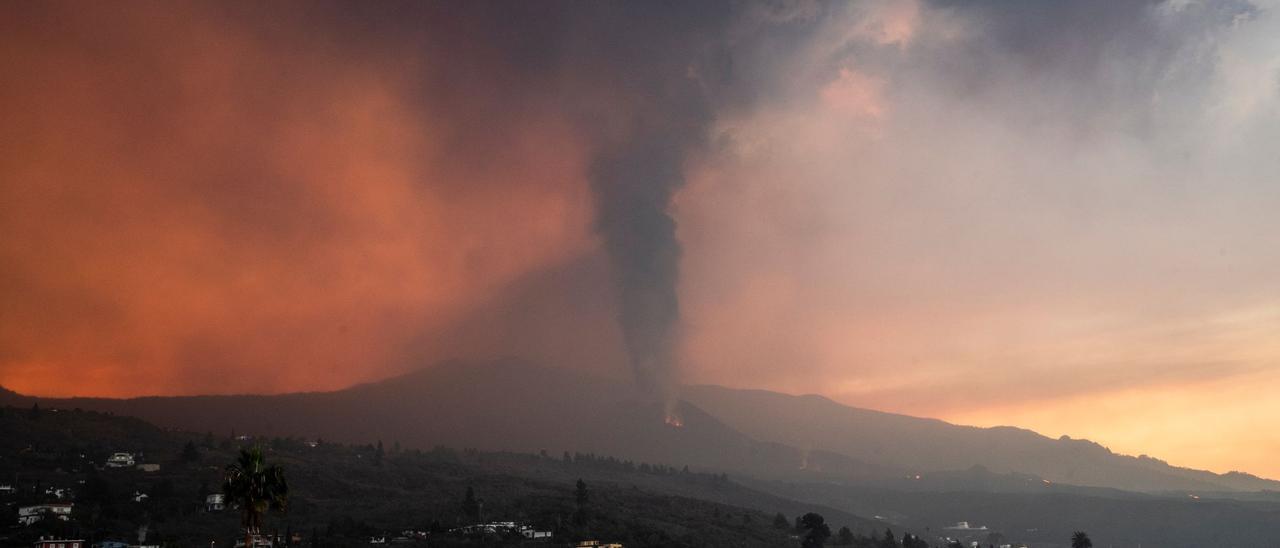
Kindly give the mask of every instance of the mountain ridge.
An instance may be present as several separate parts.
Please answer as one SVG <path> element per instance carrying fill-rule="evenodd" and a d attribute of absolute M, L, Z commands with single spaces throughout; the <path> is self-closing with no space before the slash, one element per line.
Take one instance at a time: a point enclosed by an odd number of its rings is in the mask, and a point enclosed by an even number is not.
<path fill-rule="evenodd" d="M 766 390 L 697 385 L 683 387 L 677 409 L 685 426 L 678 428 L 665 423 L 665 404 L 646 397 L 629 383 L 577 371 L 505 360 L 479 363 L 446 362 L 393 377 L 333 391 L 262 395 L 154 396 L 124 399 L 96 398 L 36 398 L 0 388 L 0 403 L 78 407 L 138 416 L 166 427 L 225 433 L 226 429 L 266 436 L 310 436 L 361 443 L 382 439 L 425 448 L 441 445 L 501 450 L 599 452 L 643 461 L 677 463 L 767 477 L 804 477 L 846 482 L 888 481 L 980 466 L 996 474 L 1043 478 L 1047 487 L 1055 483 L 1153 493 L 1169 491 L 1227 492 L 1280 489 L 1280 482 L 1238 472 L 1225 474 L 1175 467 L 1157 459 L 1116 454 L 1096 442 L 1066 438 L 1053 439 L 1023 428 L 1005 426 L 985 428 L 848 406 L 820 395 L 790 395 Z"/>

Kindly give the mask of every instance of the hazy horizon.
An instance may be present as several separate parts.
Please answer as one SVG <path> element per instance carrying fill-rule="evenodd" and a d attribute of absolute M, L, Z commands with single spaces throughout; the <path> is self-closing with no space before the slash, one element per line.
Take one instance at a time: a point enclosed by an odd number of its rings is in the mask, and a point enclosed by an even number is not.
<path fill-rule="evenodd" d="M 0 386 L 34 396 L 127 396 L 328 390 L 383 379 L 432 362 L 516 356 L 537 363 L 629 377 L 659 392 L 684 382 L 820 394 L 847 405 L 982 426 L 1007 425 L 1098 442 L 1119 453 L 1152 455 L 1180 466 L 1279 477 L 1280 367 L 1280 220 L 1280 5 L 1273 1 L 1034 1 L 871 0 L 860 2 L 713 3 L 673 7 L 637 3 L 311 4 L 229 2 L 105 5 L 53 1 L 7 6 L 0 22 L 0 232 Z"/>

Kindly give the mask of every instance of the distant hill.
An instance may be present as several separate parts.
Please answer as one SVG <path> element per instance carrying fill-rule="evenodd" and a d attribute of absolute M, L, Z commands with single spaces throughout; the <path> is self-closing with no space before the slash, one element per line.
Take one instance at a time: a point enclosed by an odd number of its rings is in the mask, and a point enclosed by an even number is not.
<path fill-rule="evenodd" d="M 639 460 L 750 474 L 762 478 L 900 484 L 908 478 L 924 489 L 976 488 L 1017 492 L 1061 490 L 1060 484 L 1150 492 L 1214 492 L 1280 490 L 1280 483 L 1244 474 L 1219 474 L 1173 467 L 1159 460 L 1118 455 L 1091 441 L 1048 438 L 1027 430 L 1007 427 L 980 428 L 849 407 L 819 396 L 794 396 L 760 390 L 740 390 L 711 386 L 685 386 L 677 411 L 683 426 L 666 425 L 663 402 L 647 400 L 627 383 L 598 378 L 580 372 L 509 362 L 477 364 L 448 363 L 399 377 L 333 392 L 258 396 L 151 397 L 130 399 L 77 398 L 41 400 L 45 405 L 92 409 L 136 416 L 166 427 L 226 434 L 230 432 L 271 436 L 301 435 L 345 442 L 397 441 L 408 447 L 428 448 L 438 445 L 496 450 L 592 452 Z M 0 403 L 29 406 L 34 399 L 9 392 L 0 394 Z M 972 475 L 954 473 L 978 466 L 991 472 L 977 484 Z"/>
<path fill-rule="evenodd" d="M 942 536 L 988 544 L 1027 542 L 1042 548 L 1064 548 L 1072 530 L 1087 530 L 1098 545 L 1241 548 L 1274 545 L 1280 538 L 1280 497 L 1259 493 L 1249 501 L 1157 495 L 1044 483 L 1031 476 L 995 473 L 981 468 L 847 484 L 812 470 L 797 480 L 764 480 L 624 461 L 609 455 L 571 455 L 480 451 L 437 448 L 423 452 L 397 448 L 395 442 L 352 445 L 304 443 L 297 438 L 233 440 L 226 433 L 212 435 L 159 428 L 134 417 L 78 410 L 45 400 L 37 414 L 24 399 L 23 406 L 0 409 L 0 477 L 14 478 L 19 494 L 0 497 L 0 505 L 34 498 L 46 487 L 72 487 L 77 506 L 93 509 L 73 517 L 73 523 L 0 530 L 0 545 L 30 545 L 36 536 L 64 530 L 93 531 L 97 538 L 128 538 L 145 523 L 157 540 L 173 546 L 205 546 L 237 536 L 235 512 L 205 513 L 202 494 L 219 484 L 222 465 L 232 461 L 237 445 L 261 444 L 274 462 L 284 463 L 294 496 L 288 516 L 272 516 L 270 528 L 319 535 L 323 546 L 365 546 L 369 537 L 412 527 L 438 531 L 469 522 L 462 499 L 470 487 L 482 498 L 488 519 L 518 519 L 553 531 L 565 541 L 589 535 L 637 546 L 795 546 L 792 530 L 773 526 L 775 512 L 789 519 L 809 511 L 821 513 L 833 527 L 846 526 L 861 534 L 881 535 L 886 528 L 925 535 L 933 545 L 943 545 Z M 162 465 L 159 472 L 93 468 L 114 451 L 142 452 L 141 460 Z M 586 528 L 573 525 L 574 484 L 580 477 L 589 485 L 594 514 Z M 434 536 L 430 546 L 467 545 L 460 539 Z M 129 497 L 139 491 L 152 497 L 142 504 Z M 196 446 L 197 458 L 186 459 L 188 441 Z M 948 528 L 960 520 L 970 522 L 970 529 Z"/>
<path fill-rule="evenodd" d="M 953 425 L 939 420 L 920 418 L 849 407 L 817 395 L 795 396 L 760 390 L 737 390 L 714 386 L 693 386 L 684 388 L 681 396 L 746 435 L 800 447 L 833 452 L 871 463 L 893 463 L 914 473 L 966 469 L 977 465 L 998 473 L 1028 474 L 1052 482 L 1146 492 L 1235 490 L 1242 491 L 1280 490 L 1280 483 L 1237 472 L 1225 474 L 1175 467 L 1157 459 L 1119 455 L 1094 442 L 1067 438 L 1051 439 L 1029 430 L 1010 427 L 983 428 Z"/>
<path fill-rule="evenodd" d="M 1096 546 L 1148 546 L 1166 548 L 1252 548 L 1280 546 L 1280 504 L 1274 501 L 1258 502 L 1133 494 L 1118 497 L 1067 493 L 1008 493 L 961 491 L 913 492 L 825 483 L 783 484 L 751 484 L 782 496 L 840 508 L 845 511 L 883 518 L 893 529 L 928 530 L 985 546 L 1025 542 L 1037 548 L 1066 548 L 1073 531 L 1086 530 Z M 966 520 L 972 529 L 960 530 L 943 528 Z"/>
<path fill-rule="evenodd" d="M 333 392 L 259 396 L 148 397 L 131 399 L 80 398 L 40 400 L 44 406 L 98 410 L 140 417 L 161 426 L 226 435 L 232 432 L 262 436 L 303 436 L 350 443 L 384 442 L 425 449 L 440 445 L 495 450 L 599 453 L 650 462 L 663 462 L 721 471 L 745 471 L 766 475 L 801 468 L 803 456 L 799 450 L 779 444 L 759 442 L 732 429 L 689 403 L 676 406 L 681 426 L 667 425 L 664 403 L 643 398 L 630 386 L 573 372 L 514 363 L 462 364 L 453 362 L 392 379 Z M 30 405 L 33 399 L 10 395 L 11 404 Z M 860 473 L 857 463 L 844 462 L 850 477 Z"/>

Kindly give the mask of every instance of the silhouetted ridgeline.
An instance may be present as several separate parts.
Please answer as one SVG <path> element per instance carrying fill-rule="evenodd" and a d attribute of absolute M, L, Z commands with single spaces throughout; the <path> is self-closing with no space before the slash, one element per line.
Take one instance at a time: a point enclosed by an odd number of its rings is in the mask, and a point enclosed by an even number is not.
<path fill-rule="evenodd" d="M 393 379 L 333 392 L 259 396 L 152 397 L 123 400 L 84 398 L 45 400 L 48 405 L 102 410 L 141 417 L 167 427 L 223 433 L 234 431 L 271 436 L 298 435 L 361 443 L 371 439 L 398 439 L 407 447 L 427 448 L 440 444 L 491 450 L 595 452 L 641 461 L 685 463 L 696 468 L 746 473 L 763 478 L 880 482 L 980 466 L 998 474 L 1022 475 L 981 487 L 1001 490 L 1021 481 L 1017 490 L 1059 491 L 1063 484 L 1145 492 L 1216 492 L 1280 490 L 1280 483 L 1244 474 L 1220 474 L 1174 467 L 1156 459 L 1122 456 L 1086 440 L 1052 439 L 1024 429 L 963 427 L 943 422 L 849 407 L 818 396 L 791 396 L 772 392 L 705 386 L 684 387 L 679 407 L 683 428 L 665 424 L 660 403 L 637 393 L 631 384 L 592 377 L 578 372 L 514 363 L 448 363 Z M 0 400 L 22 405 L 35 400 L 7 392 Z"/>
<path fill-rule="evenodd" d="M 858 535 L 882 536 L 885 528 L 918 534 L 937 547 L 945 536 L 981 541 L 1031 542 L 1037 548 L 1055 547 L 1073 530 L 1087 529 L 1098 545 L 1184 547 L 1268 547 L 1280 538 L 1280 503 L 1274 495 L 1257 494 L 1258 501 L 1196 499 L 1087 488 L 1012 492 L 1023 478 L 976 469 L 897 483 L 850 485 L 815 480 L 813 475 L 769 480 L 685 469 L 680 463 L 646 463 L 589 453 L 522 453 L 448 449 L 410 450 L 397 440 L 372 440 L 350 445 L 299 437 L 268 438 L 163 430 L 136 418 L 49 406 L 43 407 L 4 407 L 0 416 L 0 484 L 16 486 L 17 493 L 0 493 L 6 507 L 53 501 L 60 489 L 77 507 L 70 522 L 49 521 L 7 531 L 0 544 L 21 545 L 40 533 L 133 539 L 144 524 L 148 539 L 178 546 L 208 546 L 208 540 L 236 538 L 239 519 L 233 512 L 205 512 L 205 495 L 218 491 L 222 472 L 238 445 L 262 444 L 270 461 L 284 464 L 291 486 L 291 509 L 285 517 L 272 517 L 267 530 L 299 534 L 308 544 L 313 536 L 321 546 L 363 546 L 371 536 L 400 534 L 405 529 L 431 533 L 434 546 L 482 542 L 448 530 L 480 520 L 479 510 L 465 504 L 468 487 L 481 498 L 486 521 L 517 521 L 555 534 L 557 539 L 605 538 L 636 546 L 789 546 L 797 543 L 791 521 L 806 512 L 819 512 L 833 530 L 848 526 L 855 546 L 869 546 Z M 581 478 L 590 486 L 591 519 L 578 522 L 573 483 Z M 114 452 L 127 452 L 158 470 L 100 467 Z M 970 529 L 947 529 L 958 521 L 969 521 Z M 995 486 L 989 490 L 969 489 L 973 485 Z M 788 526 L 776 527 L 779 513 Z"/>

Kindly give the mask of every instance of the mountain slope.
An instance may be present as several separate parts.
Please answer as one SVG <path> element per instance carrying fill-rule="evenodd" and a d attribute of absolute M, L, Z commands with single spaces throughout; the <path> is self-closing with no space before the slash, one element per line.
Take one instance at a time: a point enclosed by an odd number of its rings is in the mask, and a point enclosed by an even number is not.
<path fill-rule="evenodd" d="M 835 452 L 871 463 L 891 463 L 918 472 L 966 469 L 978 465 L 997 473 L 1030 474 L 1053 482 L 1151 492 L 1177 490 L 1192 491 L 1280 489 L 1280 483 L 1241 473 L 1220 474 L 1171 466 L 1157 459 L 1119 455 L 1089 440 L 1052 439 L 1024 429 L 1008 427 L 981 428 L 955 425 L 939 421 L 849 407 L 817 395 L 793 396 L 760 390 L 737 390 L 714 386 L 694 386 L 683 389 L 682 397 L 747 435 L 798 447 Z"/>
<path fill-rule="evenodd" d="M 1280 504 L 1273 500 L 1255 502 L 1133 494 L 1119 497 L 1061 493 L 1003 493 L 960 491 L 934 492 L 911 492 L 830 484 L 762 482 L 751 486 L 786 497 L 836 507 L 848 512 L 882 517 L 896 529 L 937 532 L 986 546 L 1025 542 L 1034 547 L 1067 547 L 1073 531 L 1086 530 L 1096 546 L 1155 546 L 1163 548 L 1250 548 L 1280 546 Z M 978 530 L 946 529 L 960 521 L 966 521 Z"/>
<path fill-rule="evenodd" d="M 137 416 L 163 426 L 188 430 L 273 436 L 307 436 L 354 443 L 399 442 L 408 447 L 428 448 L 438 445 L 496 450 L 600 453 L 640 461 L 750 474 L 763 478 L 872 483 L 910 490 L 903 477 L 918 481 L 916 489 L 949 490 L 958 488 L 1027 492 L 1058 490 L 1039 481 L 1147 492 L 1200 492 L 1280 490 L 1280 483 L 1243 474 L 1219 474 L 1173 467 L 1157 459 L 1122 456 L 1087 440 L 1051 439 L 1027 430 L 1007 427 L 981 428 L 952 425 L 945 422 L 848 407 L 819 396 L 793 396 L 760 390 L 739 390 L 710 386 L 685 387 L 676 410 L 684 426 L 667 425 L 664 404 L 640 396 L 628 383 L 593 377 L 579 372 L 509 362 L 480 364 L 446 363 L 403 376 L 333 392 L 258 396 L 151 397 L 122 400 L 83 398 L 44 401 L 47 405 L 84 408 Z M 33 398 L 0 392 L 0 402 L 29 406 Z M 936 472 L 969 470 L 977 465 L 992 474 L 940 474 Z"/>
<path fill-rule="evenodd" d="M 717 474 L 691 473 L 665 467 L 638 466 L 603 457 L 564 459 L 557 455 L 439 449 L 423 452 L 326 443 L 315 447 L 292 439 L 262 440 L 269 461 L 283 465 L 290 485 L 289 512 L 268 514 L 267 529 L 305 531 L 324 546 L 368 546 L 368 538 L 410 527 L 435 530 L 430 546 L 477 546 L 442 530 L 480 519 L 466 514 L 465 493 L 471 488 L 483 501 L 483 517 L 494 521 L 519 520 L 555 533 L 564 543 L 586 536 L 625 542 L 629 546 L 776 546 L 788 544 L 789 531 L 771 525 L 776 511 L 791 516 L 817 511 L 832 523 L 870 532 L 879 524 L 829 507 L 794 501 L 752 489 Z M 97 538 L 131 538 L 145 524 L 150 542 L 170 546 L 219 546 L 238 536 L 239 512 L 203 512 L 204 493 L 222 481 L 222 465 L 235 461 L 240 441 L 162 429 L 136 418 L 73 409 L 35 414 L 0 406 L 0 474 L 18 493 L 0 493 L 0 508 L 8 508 L 8 515 L 0 514 L 0 546 L 31 546 L 40 535 L 65 532 Z M 45 487 L 70 488 L 77 510 L 69 523 L 45 523 L 36 527 L 11 527 L 15 500 L 39 500 Z M 127 451 L 161 467 L 158 471 L 94 468 L 115 451 Z M 581 522 L 569 519 L 575 509 L 575 483 L 581 479 L 588 485 L 590 515 Z M 135 501 L 130 493 L 149 493 L 146 501 Z"/>
<path fill-rule="evenodd" d="M 599 453 L 640 461 L 723 471 L 737 471 L 777 477 L 780 472 L 800 470 L 804 454 L 799 450 L 779 444 L 759 442 L 740 433 L 688 403 L 676 407 L 682 426 L 667 425 L 664 404 L 639 396 L 630 385 L 571 372 L 516 363 L 464 364 L 453 362 L 400 377 L 334 392 L 257 396 L 148 397 L 122 400 L 87 398 L 41 400 L 45 405 L 96 410 L 140 417 L 165 427 L 226 434 L 232 431 L 257 436 L 305 436 L 352 443 L 398 442 L 407 447 L 430 448 L 439 445 L 497 450 Z M 846 458 L 839 460 L 848 478 L 858 475 L 858 464 Z M 30 405 L 25 398 L 10 396 L 11 403 Z"/>

